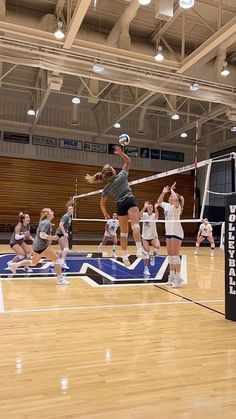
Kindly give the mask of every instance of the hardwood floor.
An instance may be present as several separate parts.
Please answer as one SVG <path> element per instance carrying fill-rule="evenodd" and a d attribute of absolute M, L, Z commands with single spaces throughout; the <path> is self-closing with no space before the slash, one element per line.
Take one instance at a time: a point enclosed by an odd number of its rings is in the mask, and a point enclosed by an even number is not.
<path fill-rule="evenodd" d="M 1 368 L 0 391 L 0 419 L 46 419 L 50 418 L 65 419 L 161 419 L 230 418 L 235 418 L 236 404 L 235 396 L 236 376 L 236 324 L 224 319 L 224 279 L 223 252 L 216 248 L 215 258 L 210 258 L 209 249 L 202 249 L 199 256 L 193 257 L 193 248 L 183 248 L 182 254 L 187 254 L 188 284 L 176 289 L 153 285 L 94 288 L 80 278 L 71 279 L 71 287 L 56 287 L 53 279 L 0 280 L 5 313 L 0 314 L 0 360 Z M 9 251 L 8 247 L 1 246 L 0 251 Z"/>

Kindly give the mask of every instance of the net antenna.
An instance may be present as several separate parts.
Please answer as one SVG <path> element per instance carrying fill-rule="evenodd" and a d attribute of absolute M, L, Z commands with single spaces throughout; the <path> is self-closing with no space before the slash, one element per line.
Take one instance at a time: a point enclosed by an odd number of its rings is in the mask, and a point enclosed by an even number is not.
<path fill-rule="evenodd" d="M 198 166 L 197 168 L 198 158 L 198 144 L 200 141 L 201 130 L 201 126 L 199 122 L 199 119 L 197 119 L 196 124 L 196 129 L 195 146 L 195 150 L 194 165 L 195 163 L 194 172 L 194 186 L 193 205 L 193 218 L 197 217 L 196 216 L 196 207 L 197 189 L 197 172 Z"/>

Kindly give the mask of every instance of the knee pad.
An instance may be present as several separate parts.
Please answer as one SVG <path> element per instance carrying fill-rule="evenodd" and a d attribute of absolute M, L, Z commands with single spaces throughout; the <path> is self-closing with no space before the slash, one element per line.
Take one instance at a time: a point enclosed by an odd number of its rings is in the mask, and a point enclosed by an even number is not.
<path fill-rule="evenodd" d="M 19 260 L 23 260 L 25 257 L 26 256 L 20 255 L 18 256 Z"/>
<path fill-rule="evenodd" d="M 138 223 L 134 223 L 136 224 L 133 224 L 131 228 L 132 228 L 132 230 L 136 229 L 140 230 L 140 225 Z"/>
<path fill-rule="evenodd" d="M 62 250 L 68 252 L 69 252 L 69 249 L 70 248 L 66 247 Z"/>
<path fill-rule="evenodd" d="M 173 257 L 172 256 L 168 256 L 168 260 L 169 264 L 173 264 L 173 258 L 172 260 Z"/>
<path fill-rule="evenodd" d="M 175 265 L 180 265 L 181 263 L 181 261 L 180 256 L 172 256 L 174 266 Z"/>
<path fill-rule="evenodd" d="M 129 238 L 128 237 L 128 233 L 122 233 L 121 231 L 120 236 L 121 237 Z"/>

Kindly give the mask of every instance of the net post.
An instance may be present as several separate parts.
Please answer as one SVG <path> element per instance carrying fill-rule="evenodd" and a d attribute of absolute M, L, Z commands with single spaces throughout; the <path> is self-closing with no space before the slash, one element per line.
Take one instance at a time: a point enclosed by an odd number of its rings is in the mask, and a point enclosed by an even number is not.
<path fill-rule="evenodd" d="M 231 159 L 231 188 L 232 192 L 236 192 L 236 187 L 235 182 L 236 172 L 235 168 L 236 164 L 236 154 L 234 154 Z"/>
<path fill-rule="evenodd" d="M 235 256 L 236 252 L 236 193 L 227 197 L 226 205 L 225 222 L 225 318 L 232 321 L 236 321 L 236 260 Z"/>
<path fill-rule="evenodd" d="M 211 170 L 212 161 L 210 161 L 207 168 L 206 178 L 205 182 L 203 198 L 202 203 L 200 215 L 199 219 L 203 219 L 204 212 L 206 200 L 207 195 L 207 191 L 209 183 Z"/>

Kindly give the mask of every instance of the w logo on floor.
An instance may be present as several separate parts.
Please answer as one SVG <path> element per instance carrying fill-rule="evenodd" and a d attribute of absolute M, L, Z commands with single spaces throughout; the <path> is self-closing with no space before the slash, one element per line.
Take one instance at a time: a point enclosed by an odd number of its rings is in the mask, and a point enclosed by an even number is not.
<path fill-rule="evenodd" d="M 132 255 L 129 258 L 131 264 L 128 268 L 124 265 L 121 258 L 114 259 L 107 257 L 100 257 L 100 254 L 92 253 L 70 253 L 66 259 L 66 263 L 69 269 L 63 271 L 67 277 L 78 277 L 82 278 L 93 287 L 116 285 L 120 286 L 123 285 L 152 284 L 165 284 L 168 280 L 168 261 L 167 256 L 159 256 L 155 258 L 155 262 L 153 266 L 149 266 L 150 276 L 144 276 L 144 261 Z M 32 272 L 28 273 L 21 268 L 18 269 L 16 275 L 13 275 L 6 264 L 13 258 L 13 254 L 8 253 L 4 253 L 0 255 L 0 277 L 3 279 L 21 279 L 25 278 L 30 279 L 55 276 L 52 262 L 42 258 L 37 266 L 32 268 Z M 182 254 L 181 261 L 181 277 L 187 282 L 186 256 Z"/>

